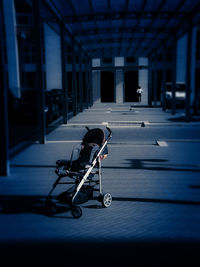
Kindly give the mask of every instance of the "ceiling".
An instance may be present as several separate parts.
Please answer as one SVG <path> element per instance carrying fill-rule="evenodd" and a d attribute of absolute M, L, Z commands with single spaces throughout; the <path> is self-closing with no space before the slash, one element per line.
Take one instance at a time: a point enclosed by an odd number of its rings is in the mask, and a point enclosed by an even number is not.
<path fill-rule="evenodd" d="M 124 56 L 129 57 L 148 56 L 159 49 L 165 46 L 169 46 L 174 38 L 178 38 L 188 30 L 188 25 L 194 25 L 199 24 L 200 18 L 200 0 L 43 0 L 62 20 L 70 31 L 75 36 L 78 43 L 83 47 L 84 51 L 92 57 L 97 57 Z"/>

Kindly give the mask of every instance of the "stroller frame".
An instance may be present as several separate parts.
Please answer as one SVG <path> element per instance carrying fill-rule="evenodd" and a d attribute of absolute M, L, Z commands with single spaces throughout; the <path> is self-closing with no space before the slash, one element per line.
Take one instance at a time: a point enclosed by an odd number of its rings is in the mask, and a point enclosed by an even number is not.
<path fill-rule="evenodd" d="M 93 194 L 94 191 L 98 191 L 99 193 L 97 200 L 102 203 L 103 207 L 109 207 L 112 202 L 112 197 L 110 193 L 103 193 L 102 186 L 101 160 L 100 157 L 104 149 L 109 141 L 112 137 L 112 132 L 110 128 L 106 127 L 109 133 L 109 134 L 105 141 L 100 148 L 97 154 L 90 165 L 86 166 L 83 170 L 75 172 L 66 169 L 66 173 L 61 172 L 61 174 L 57 168 L 55 171 L 58 176 L 51 189 L 46 199 L 46 206 L 48 214 L 52 216 L 56 214 L 57 208 L 56 203 L 52 199 L 52 194 L 58 184 L 71 184 L 75 185 L 75 190 L 72 192 L 69 191 L 69 193 L 63 203 L 68 205 L 74 218 L 80 218 L 82 215 L 82 210 L 80 206 L 76 205 L 76 199 L 78 194 L 82 189 L 84 184 L 88 182 L 90 190 L 92 187 L 92 197 L 90 193 L 88 198 L 87 196 L 87 200 L 80 203 L 86 202 L 90 199 L 94 199 Z M 75 180 L 73 182 L 61 182 L 61 178 L 68 177 Z M 98 171 L 92 173 L 93 168 L 97 165 L 98 167 Z M 94 180 L 92 179 L 95 174 L 98 174 L 98 180 Z M 96 185 L 99 185 L 99 188 L 95 188 Z M 86 128 L 88 131 L 89 129 L 87 126 Z"/>

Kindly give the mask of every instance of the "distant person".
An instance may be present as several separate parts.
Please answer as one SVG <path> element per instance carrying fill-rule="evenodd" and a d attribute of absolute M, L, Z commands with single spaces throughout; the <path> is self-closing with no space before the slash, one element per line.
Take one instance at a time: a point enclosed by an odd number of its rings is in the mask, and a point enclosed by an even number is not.
<path fill-rule="evenodd" d="M 138 88 L 136 92 L 137 92 L 138 97 L 138 101 L 141 102 L 141 98 L 142 92 L 144 92 L 142 88 L 139 86 L 138 87 Z"/>

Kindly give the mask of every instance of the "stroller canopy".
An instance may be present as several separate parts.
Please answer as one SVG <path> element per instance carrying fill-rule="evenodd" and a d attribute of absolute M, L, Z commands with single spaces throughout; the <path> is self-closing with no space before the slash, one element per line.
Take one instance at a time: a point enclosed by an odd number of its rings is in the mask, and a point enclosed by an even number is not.
<path fill-rule="evenodd" d="M 102 145 L 105 139 L 105 134 L 103 130 L 99 128 L 93 128 L 95 129 L 88 130 L 88 131 L 85 135 L 83 139 L 82 144 L 90 143 L 94 143 L 99 145 L 100 146 Z"/>

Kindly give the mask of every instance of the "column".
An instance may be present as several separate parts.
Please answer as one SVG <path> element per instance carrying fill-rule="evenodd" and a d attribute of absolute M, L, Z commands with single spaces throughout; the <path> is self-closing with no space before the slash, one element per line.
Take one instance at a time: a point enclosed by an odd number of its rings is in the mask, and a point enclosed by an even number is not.
<path fill-rule="evenodd" d="M 176 75 L 177 71 L 176 70 L 177 62 L 176 58 L 177 54 L 177 48 L 176 50 L 177 44 L 176 36 L 174 36 L 173 39 L 174 39 L 173 42 L 173 48 L 172 46 L 173 51 L 172 62 L 173 60 L 172 69 L 172 100 L 171 105 L 172 109 L 171 111 L 172 115 L 175 115 L 176 113 L 176 100 L 175 96 L 176 88 Z"/>
<path fill-rule="evenodd" d="M 99 70 L 92 70 L 92 83 L 93 97 L 93 101 L 96 102 L 100 103 L 100 99 L 101 95 L 100 96 L 101 88 L 101 71 Z"/>
<path fill-rule="evenodd" d="M 142 93 L 141 102 L 142 105 L 147 105 L 148 103 L 148 63 L 148 58 L 144 57 L 140 57 L 139 59 L 138 66 L 139 64 L 138 79 L 138 85 L 142 88 L 144 92 Z"/>
<path fill-rule="evenodd" d="M 91 57 L 89 60 L 89 74 L 88 72 L 89 78 L 89 95 L 90 97 L 89 102 L 90 108 L 93 104 L 93 94 L 92 79 L 92 66 Z"/>
<path fill-rule="evenodd" d="M 77 113 L 77 91 L 76 74 L 76 54 L 75 41 L 73 38 L 73 44 L 72 65 L 72 93 L 73 109 L 73 115 L 75 116 Z"/>
<path fill-rule="evenodd" d="M 148 75 L 148 104 L 151 108 L 152 104 L 152 59 L 150 56 L 149 60 Z"/>
<path fill-rule="evenodd" d="M 116 94 L 115 92 L 116 98 L 116 103 L 123 103 L 124 101 L 124 76 L 123 69 L 116 69 L 115 76 L 115 81 L 116 87 L 115 85 Z"/>
<path fill-rule="evenodd" d="M 166 91 L 166 86 L 165 86 L 167 74 L 167 57 L 166 53 L 167 49 L 166 46 L 164 46 L 163 51 L 163 58 L 162 69 L 163 67 L 162 74 L 162 83 L 161 96 L 161 100 L 162 110 L 165 111 L 166 109 L 166 99 L 165 95 Z"/>
<path fill-rule="evenodd" d="M 190 21 L 188 23 L 187 43 L 187 54 L 186 63 L 187 61 L 186 68 L 186 95 L 185 112 L 185 117 L 187 122 L 189 122 L 191 118 L 191 103 L 190 105 L 191 99 L 191 57 L 192 39 L 192 25 Z"/>
<path fill-rule="evenodd" d="M 6 74 L 5 59 L 5 52 L 4 48 L 6 47 L 5 40 L 3 32 L 4 32 L 3 26 L 4 24 L 3 11 L 2 2 L 0 2 L 0 41 L 1 39 L 0 46 L 0 87 L 1 85 L 0 94 L 0 120 L 1 124 L 0 131 L 0 176 L 8 176 L 10 171 L 9 156 L 9 142 L 8 137 L 9 139 L 8 128 L 8 109 L 7 94 L 7 90 L 8 86 L 6 77 L 7 73 Z"/>
<path fill-rule="evenodd" d="M 65 36 L 65 27 L 63 23 L 60 25 L 61 31 L 61 53 L 62 71 L 62 79 L 63 97 L 63 124 L 67 124 L 68 116 L 68 88 L 67 81 L 66 64 L 66 53 Z"/>
<path fill-rule="evenodd" d="M 196 93 L 197 93 L 195 84 L 196 78 L 196 48 L 197 30 L 197 26 L 194 26 L 192 30 L 192 39 L 191 56 L 191 104 L 193 107 L 195 112 L 196 101 L 197 97 Z"/>
<path fill-rule="evenodd" d="M 158 80 L 157 71 L 158 73 L 157 67 L 156 67 L 153 72 L 153 85 L 154 97 L 153 101 L 154 103 L 154 107 L 158 106 L 157 105 L 157 94 Z"/>
<path fill-rule="evenodd" d="M 88 83 L 89 85 L 88 74 L 88 56 L 86 56 L 85 61 L 85 83 L 86 97 L 86 107 L 88 110 L 89 104 L 89 92 L 88 87 L 89 87 Z"/>
<path fill-rule="evenodd" d="M 82 51 L 80 47 L 79 49 L 79 86 L 80 102 L 80 112 L 84 111 L 83 110 L 83 79 L 82 64 Z"/>
<path fill-rule="evenodd" d="M 38 125 L 39 123 L 38 132 L 38 137 L 40 144 L 45 144 L 46 138 L 46 130 L 45 109 L 45 98 L 44 94 L 43 67 L 43 47 L 42 43 L 43 39 L 42 32 L 42 21 L 40 17 L 40 0 L 36 0 L 34 1 L 33 2 L 33 11 L 34 25 L 35 33 L 34 31 L 35 37 L 36 58 L 36 82 L 35 80 L 36 89 L 38 93 Z"/>

